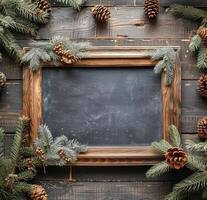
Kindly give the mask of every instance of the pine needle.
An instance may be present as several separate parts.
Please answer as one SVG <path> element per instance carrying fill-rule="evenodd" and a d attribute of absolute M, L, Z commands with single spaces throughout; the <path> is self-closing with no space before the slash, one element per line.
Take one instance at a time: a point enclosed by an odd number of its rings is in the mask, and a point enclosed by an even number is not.
<path fill-rule="evenodd" d="M 199 35 L 195 34 L 197 35 L 193 36 L 189 45 L 189 49 L 191 52 L 195 52 L 198 51 L 201 44 L 202 40 Z"/>
<path fill-rule="evenodd" d="M 5 133 L 3 129 L 1 127 L 0 130 L 0 158 L 3 158 L 4 153 L 3 149 L 4 151 L 3 147 L 4 141 L 3 142 L 5 134 Z"/>
<path fill-rule="evenodd" d="M 153 166 L 148 170 L 146 174 L 147 178 L 152 178 L 160 176 L 170 171 L 171 168 L 169 167 L 165 161 L 161 162 Z"/>
<path fill-rule="evenodd" d="M 54 0 L 54 2 L 63 4 L 64 5 L 73 7 L 75 9 L 80 10 L 81 7 L 85 1 L 86 0 Z"/>
<path fill-rule="evenodd" d="M 203 152 L 207 152 L 207 141 L 203 142 L 195 143 L 194 141 L 190 140 L 186 140 L 185 145 L 186 143 L 186 148 L 190 150 L 191 151 Z"/>
<path fill-rule="evenodd" d="M 185 179 L 178 183 L 173 187 L 173 191 L 176 191 L 184 193 L 189 192 L 189 191 L 194 192 L 199 190 L 202 189 L 207 186 L 207 172 L 203 172 L 197 171 L 199 172 L 196 172 Z"/>
<path fill-rule="evenodd" d="M 204 171 L 205 173 L 206 169 L 206 163 L 203 162 L 202 159 L 198 158 L 198 157 L 191 154 L 189 154 L 188 157 L 188 162 L 187 167 L 191 169 L 192 170 L 197 170 Z"/>
<path fill-rule="evenodd" d="M 169 135 L 172 146 L 177 147 L 181 147 L 181 139 L 180 134 L 176 126 L 172 125 L 170 125 L 169 130 Z"/>
<path fill-rule="evenodd" d="M 167 141 L 163 139 L 164 140 L 162 140 L 159 142 L 154 142 L 152 143 L 152 147 L 156 150 L 161 154 L 165 154 L 168 149 L 172 147 Z"/>
<path fill-rule="evenodd" d="M 41 65 L 41 61 L 43 62 L 47 62 L 51 60 L 50 56 L 44 49 L 38 48 L 33 48 L 31 49 L 27 52 L 26 52 L 22 58 L 22 63 L 29 63 L 29 68 L 33 71 L 38 70 Z"/>
<path fill-rule="evenodd" d="M 183 17 L 183 18 L 195 21 L 205 19 L 203 18 L 207 18 L 207 12 L 203 10 L 195 8 L 191 6 L 185 6 L 178 4 L 174 4 L 170 6 L 170 12 L 174 15 L 178 17 Z"/>
<path fill-rule="evenodd" d="M 201 44 L 199 50 L 198 49 L 197 62 L 197 66 L 199 69 L 203 69 L 207 68 L 207 49 L 205 45 L 206 44 Z"/>

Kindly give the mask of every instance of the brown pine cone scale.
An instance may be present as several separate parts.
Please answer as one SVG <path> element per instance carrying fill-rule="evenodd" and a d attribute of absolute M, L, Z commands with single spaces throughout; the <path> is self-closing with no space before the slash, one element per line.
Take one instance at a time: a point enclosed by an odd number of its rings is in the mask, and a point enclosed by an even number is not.
<path fill-rule="evenodd" d="M 155 18 L 159 12 L 160 10 L 159 0 L 145 0 L 144 7 L 144 11 L 147 16 L 151 19 Z"/>
<path fill-rule="evenodd" d="M 201 140 L 203 140 L 207 139 L 207 117 L 205 117 L 203 118 L 198 121 L 197 130 L 198 135 Z"/>
<path fill-rule="evenodd" d="M 37 4 L 39 9 L 45 11 L 43 12 L 51 13 L 52 9 L 51 4 L 47 1 L 49 0 L 38 0 Z"/>
<path fill-rule="evenodd" d="M 103 23 L 108 21 L 110 17 L 110 11 L 107 9 L 109 8 L 107 8 L 102 5 L 96 5 L 92 10 L 92 14 L 98 22 L 99 22 Z"/>
<path fill-rule="evenodd" d="M 44 188 L 40 185 L 33 185 L 32 190 L 30 196 L 31 199 L 34 200 L 45 200 L 49 199 L 46 197 L 48 196 Z"/>
<path fill-rule="evenodd" d="M 202 28 L 198 30 L 197 33 L 201 38 L 203 40 L 207 41 L 207 28 Z"/>
<path fill-rule="evenodd" d="M 166 161 L 165 159 L 166 163 L 170 166 L 170 168 L 178 170 L 179 169 L 183 168 L 187 162 L 187 153 L 181 148 L 175 147 L 173 147 L 168 149 L 165 155 Z"/>
<path fill-rule="evenodd" d="M 198 91 L 201 96 L 206 97 L 207 97 L 207 74 L 202 74 L 198 81 Z"/>
<path fill-rule="evenodd" d="M 4 87 L 6 83 L 6 75 L 4 73 L 0 72 L 0 89 L 4 88 Z"/>

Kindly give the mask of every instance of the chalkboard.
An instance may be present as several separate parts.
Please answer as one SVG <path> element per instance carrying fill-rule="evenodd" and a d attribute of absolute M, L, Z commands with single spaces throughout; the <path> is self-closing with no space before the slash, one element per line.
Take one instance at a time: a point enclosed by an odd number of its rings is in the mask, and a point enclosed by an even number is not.
<path fill-rule="evenodd" d="M 159 141 L 162 137 L 162 102 L 160 77 L 154 74 L 152 68 L 62 68 L 42 68 L 42 122 L 48 125 L 50 129 L 55 136 L 66 135 L 70 138 L 76 138 L 81 142 L 93 146 L 146 146 L 150 145 L 152 141 Z"/>

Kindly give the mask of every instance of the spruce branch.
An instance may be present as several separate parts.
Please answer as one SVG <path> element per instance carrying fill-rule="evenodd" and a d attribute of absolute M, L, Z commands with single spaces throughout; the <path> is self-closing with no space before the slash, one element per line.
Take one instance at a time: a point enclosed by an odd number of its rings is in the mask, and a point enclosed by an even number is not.
<path fill-rule="evenodd" d="M 167 141 L 163 139 L 164 140 L 162 140 L 159 142 L 154 142 L 152 143 L 152 147 L 161 154 L 163 154 L 161 155 L 165 154 L 168 149 L 172 147 Z"/>
<path fill-rule="evenodd" d="M 196 152 L 207 152 L 207 141 L 203 142 L 201 142 L 195 143 L 194 141 L 190 140 L 186 140 L 185 145 L 186 143 L 186 148 L 191 151 Z"/>
<path fill-rule="evenodd" d="M 0 158 L 3 158 L 4 152 L 3 154 L 3 149 L 4 139 L 5 133 L 3 129 L 1 127 L 0 129 Z"/>
<path fill-rule="evenodd" d="M 199 69 L 203 69 L 207 68 L 207 49 L 205 45 L 205 44 L 202 43 L 200 46 L 200 47 L 198 51 L 197 60 L 197 66 Z"/>
<path fill-rule="evenodd" d="M 29 63 L 29 68 L 33 71 L 38 70 L 41 65 L 41 61 L 43 62 L 47 62 L 51 59 L 49 54 L 43 49 L 39 48 L 33 48 L 31 49 L 27 52 L 26 52 L 22 58 L 22 63 Z"/>
<path fill-rule="evenodd" d="M 183 17 L 183 18 L 195 21 L 200 20 L 207 18 L 207 12 L 203 10 L 195 8 L 191 6 L 185 6 L 178 4 L 174 4 L 170 6 L 170 12 L 174 15 L 178 17 Z"/>
<path fill-rule="evenodd" d="M 196 172 L 185 179 L 178 183 L 173 187 L 173 191 L 185 193 L 190 191 L 193 192 L 197 191 L 201 189 L 202 189 L 207 186 L 207 172 L 202 172 L 198 171 Z"/>
<path fill-rule="evenodd" d="M 176 126 L 172 125 L 170 125 L 169 130 L 169 135 L 172 146 L 177 147 L 181 147 L 181 139 L 180 134 Z"/>
<path fill-rule="evenodd" d="M 32 21 L 36 23 L 40 23 L 43 24 L 47 23 L 49 19 L 49 15 L 48 13 L 41 10 L 37 8 L 35 4 L 23 1 L 16 4 L 15 9 L 16 13 L 25 18 L 26 19 L 30 19 L 28 20 Z"/>
<path fill-rule="evenodd" d="M 196 171 L 197 170 L 204 171 L 205 173 L 206 169 L 206 163 L 203 162 L 201 158 L 198 158 L 198 157 L 191 154 L 188 155 L 188 160 L 187 167 L 192 170 Z"/>
<path fill-rule="evenodd" d="M 198 34 L 194 35 L 196 36 L 193 36 L 189 45 L 189 48 L 190 52 L 195 52 L 199 50 L 202 40 Z"/>
<path fill-rule="evenodd" d="M 165 161 L 161 162 L 153 166 L 148 170 L 146 174 L 147 178 L 151 178 L 155 177 L 160 176 L 170 171 L 171 169 Z"/>
<path fill-rule="evenodd" d="M 77 10 L 80 10 L 81 7 L 85 1 L 86 0 L 54 0 L 54 2 L 64 4 L 62 5 L 70 6 Z"/>

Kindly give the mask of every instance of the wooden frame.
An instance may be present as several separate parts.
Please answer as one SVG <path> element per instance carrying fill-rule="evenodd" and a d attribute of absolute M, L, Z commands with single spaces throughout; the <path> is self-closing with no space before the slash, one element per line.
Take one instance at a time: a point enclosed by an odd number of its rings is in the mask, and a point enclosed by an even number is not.
<path fill-rule="evenodd" d="M 144 147 L 89 147 L 88 152 L 84 154 L 79 155 L 78 160 L 74 165 L 85 166 L 122 166 L 150 165 L 155 163 L 160 160 L 160 156 L 149 146 Z M 146 57 L 146 50 L 154 50 L 161 47 L 95 47 L 88 49 L 87 58 L 86 58 L 73 65 L 69 65 L 65 67 L 139 67 L 153 67 L 156 63 L 151 61 L 149 57 Z M 34 140 L 37 136 L 37 130 L 41 122 L 42 116 L 42 90 L 41 86 L 42 80 L 42 71 L 41 67 L 38 71 L 32 72 L 25 66 L 23 74 L 23 114 L 31 118 L 31 133 L 30 131 L 31 140 Z M 163 138 L 168 140 L 168 126 L 171 124 L 175 124 L 179 129 L 180 125 L 180 113 L 181 91 L 181 68 L 179 60 L 179 47 L 174 47 L 177 51 L 177 56 L 174 80 L 171 86 L 167 87 L 164 84 L 163 76 L 161 76 L 161 85 L 163 109 Z M 42 64 L 42 67 L 56 67 L 52 63 Z"/>

